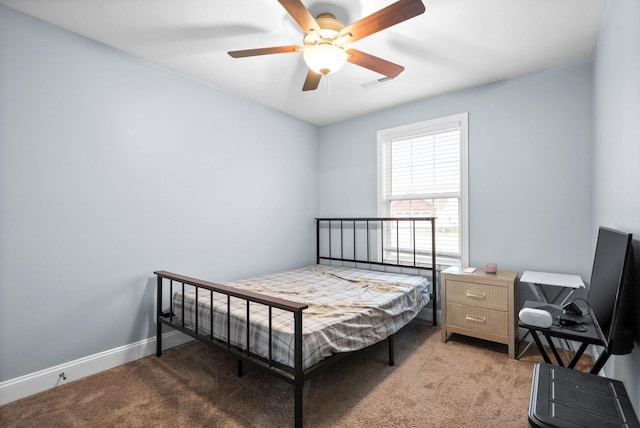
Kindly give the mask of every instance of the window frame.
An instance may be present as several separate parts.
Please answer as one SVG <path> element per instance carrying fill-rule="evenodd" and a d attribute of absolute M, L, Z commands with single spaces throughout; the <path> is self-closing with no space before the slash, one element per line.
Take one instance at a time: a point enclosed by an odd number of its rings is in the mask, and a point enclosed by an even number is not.
<path fill-rule="evenodd" d="M 377 202 L 378 216 L 385 217 L 384 202 L 384 188 L 383 155 L 382 151 L 385 143 L 395 139 L 405 139 L 428 133 L 433 133 L 451 127 L 452 123 L 457 123 L 460 128 L 460 203 L 459 213 L 460 245 L 460 267 L 469 266 L 469 215 L 468 180 L 468 112 L 448 116 L 377 131 Z M 436 218 L 436 228 L 439 223 Z"/>

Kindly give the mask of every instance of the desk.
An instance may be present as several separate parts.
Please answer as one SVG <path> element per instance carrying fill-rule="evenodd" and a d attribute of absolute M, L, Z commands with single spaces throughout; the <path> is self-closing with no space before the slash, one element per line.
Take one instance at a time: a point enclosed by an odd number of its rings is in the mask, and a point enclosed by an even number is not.
<path fill-rule="evenodd" d="M 567 290 L 569 291 L 568 295 L 559 303 L 563 306 L 576 289 L 584 289 L 585 285 L 580 276 L 576 275 L 552 273 L 531 271 L 525 271 L 521 278 L 521 282 L 526 282 L 534 286 L 534 290 L 538 296 L 540 302 L 555 304 L 562 294 Z M 543 286 L 551 286 L 559 288 L 553 296 L 549 297 Z"/>
<path fill-rule="evenodd" d="M 566 297 L 562 300 L 561 305 L 564 305 L 574 292 L 578 289 L 584 289 L 585 285 L 581 277 L 577 275 L 530 271 L 524 271 L 520 281 L 529 283 L 533 288 L 534 293 L 537 295 L 539 302 L 546 303 L 555 304 L 564 292 L 568 290 Z M 551 296 L 548 295 L 544 287 L 548 285 L 559 289 Z M 530 341 L 517 357 L 518 360 L 529 348 L 531 343 Z M 536 334 L 528 330 L 521 340 L 523 340 L 530 334 Z"/>
<path fill-rule="evenodd" d="M 554 305 L 531 301 L 526 301 L 523 307 L 546 310 L 551 313 L 555 323 L 550 328 L 543 328 L 520 323 L 520 327 L 528 329 L 546 363 L 551 363 L 549 356 L 544 348 L 542 342 L 536 333 L 541 333 L 546 339 L 547 343 L 553 354 L 559 366 L 564 366 L 559 354 L 552 340 L 553 337 L 575 341 L 582 343 L 567 366 L 569 368 L 574 368 L 576 364 L 588 346 L 593 345 L 605 347 L 602 353 L 591 369 L 591 373 L 597 374 L 606 362 L 610 354 L 608 348 L 606 339 L 599 325 L 596 320 L 592 310 L 588 307 L 588 311 L 584 316 L 582 322 L 579 326 L 582 330 L 577 330 L 573 328 L 559 325 L 558 322 L 559 317 L 562 313 L 562 307 L 559 305 Z"/>

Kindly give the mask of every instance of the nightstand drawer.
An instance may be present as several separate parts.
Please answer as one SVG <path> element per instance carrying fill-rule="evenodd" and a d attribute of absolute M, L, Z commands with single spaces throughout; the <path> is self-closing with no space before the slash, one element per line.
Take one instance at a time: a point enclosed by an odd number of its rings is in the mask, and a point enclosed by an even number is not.
<path fill-rule="evenodd" d="M 507 287 L 478 283 L 450 280 L 446 283 L 447 302 L 456 303 L 478 307 L 504 311 L 508 311 L 508 291 Z"/>
<path fill-rule="evenodd" d="M 501 311 L 478 307 L 459 304 L 448 301 L 446 304 L 446 325 L 463 329 L 481 332 L 501 337 L 508 338 L 509 313 L 505 311 Z"/>

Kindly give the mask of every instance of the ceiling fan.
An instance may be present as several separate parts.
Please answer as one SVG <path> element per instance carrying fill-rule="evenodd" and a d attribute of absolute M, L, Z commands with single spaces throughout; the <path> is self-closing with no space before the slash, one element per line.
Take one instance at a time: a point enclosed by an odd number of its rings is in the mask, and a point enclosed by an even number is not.
<path fill-rule="evenodd" d="M 403 71 L 405 67 L 347 46 L 356 41 L 421 14 L 426 10 L 421 0 L 400 0 L 372 14 L 346 26 L 329 13 L 322 13 L 315 19 L 300 0 L 278 0 L 280 3 L 304 31 L 303 46 L 291 45 L 233 51 L 227 52 L 231 57 L 236 58 L 282 53 L 303 52 L 303 57 L 309 69 L 303 87 L 303 91 L 315 90 L 318 86 L 321 78 L 340 69 L 347 62 L 372 70 L 391 78 L 395 78 Z"/>

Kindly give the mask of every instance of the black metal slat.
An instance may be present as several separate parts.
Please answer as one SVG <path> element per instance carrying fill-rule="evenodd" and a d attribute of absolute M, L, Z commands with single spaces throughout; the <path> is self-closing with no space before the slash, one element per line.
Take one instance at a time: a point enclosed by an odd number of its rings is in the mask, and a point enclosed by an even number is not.
<path fill-rule="evenodd" d="M 366 232 L 367 236 L 366 243 L 367 253 L 366 260 L 369 261 L 370 261 L 370 239 L 369 224 L 369 220 L 367 220 L 366 223 Z"/>
<path fill-rule="evenodd" d="M 329 256 L 331 259 L 332 255 L 332 224 L 331 220 L 328 221 L 329 231 Z"/>
<path fill-rule="evenodd" d="M 186 327 L 185 326 L 185 315 L 184 317 L 185 309 L 185 284 L 186 283 L 182 282 L 182 309 L 181 316 L 182 324 L 182 328 Z"/>
<path fill-rule="evenodd" d="M 384 222 L 382 219 L 380 222 L 380 230 L 381 252 L 381 262 L 384 263 Z"/>
<path fill-rule="evenodd" d="M 271 367 L 273 364 L 272 351 L 272 347 L 273 343 L 272 336 L 273 332 L 272 331 L 272 306 L 268 306 L 269 320 L 269 366 Z"/>
<path fill-rule="evenodd" d="M 213 309 L 214 305 L 213 298 L 213 290 L 210 290 L 210 340 L 213 340 L 214 336 L 213 329 Z"/>
<path fill-rule="evenodd" d="M 302 363 L 303 365 L 302 352 L 302 315 L 302 311 L 295 311 L 294 314 L 294 394 L 294 417 L 296 427 L 303 427 L 303 389 L 305 378 Z"/>
<path fill-rule="evenodd" d="M 400 224 L 399 220 L 396 220 L 396 256 L 398 266 L 400 264 L 399 257 L 400 250 L 399 241 L 399 224 Z"/>
<path fill-rule="evenodd" d="M 170 294 L 169 292 L 170 300 L 170 311 L 169 318 L 170 316 L 170 321 L 173 322 L 174 311 L 173 304 L 173 280 L 170 280 Z"/>
<path fill-rule="evenodd" d="M 436 273 L 437 269 L 436 262 L 435 232 L 435 218 L 431 218 L 432 236 L 432 246 L 431 250 L 432 254 L 432 282 L 433 286 L 432 290 L 432 300 L 433 302 L 432 307 L 433 325 L 436 326 L 437 324 L 436 314 L 437 300 L 437 292 Z"/>
<path fill-rule="evenodd" d="M 344 259 L 344 247 L 343 228 L 343 222 L 341 219 L 340 224 L 340 250 L 341 258 Z"/>
<path fill-rule="evenodd" d="M 250 303 L 247 299 L 246 304 L 246 346 L 247 356 L 250 356 Z"/>
<path fill-rule="evenodd" d="M 230 349 L 231 347 L 231 338 L 230 334 L 231 330 L 231 307 L 230 300 L 231 296 L 227 294 L 227 348 Z"/>
<path fill-rule="evenodd" d="M 196 286 L 195 289 L 195 332 L 197 336 L 199 332 L 199 330 L 198 304 L 199 287 Z"/>
<path fill-rule="evenodd" d="M 413 242 L 413 246 L 412 244 L 413 250 L 413 263 L 415 266 L 416 262 L 416 223 L 414 219 L 412 222 L 412 226 L 413 238 L 412 236 Z"/>
<path fill-rule="evenodd" d="M 353 220 L 353 258 L 355 262 L 357 260 L 356 253 L 356 222 L 357 221 Z"/>
<path fill-rule="evenodd" d="M 162 311 L 163 289 L 163 278 L 157 275 L 157 290 L 156 313 L 156 355 L 158 358 L 161 354 L 162 348 Z"/>
<path fill-rule="evenodd" d="M 316 220 L 316 264 L 320 264 L 320 232 L 321 222 L 320 220 Z"/>

